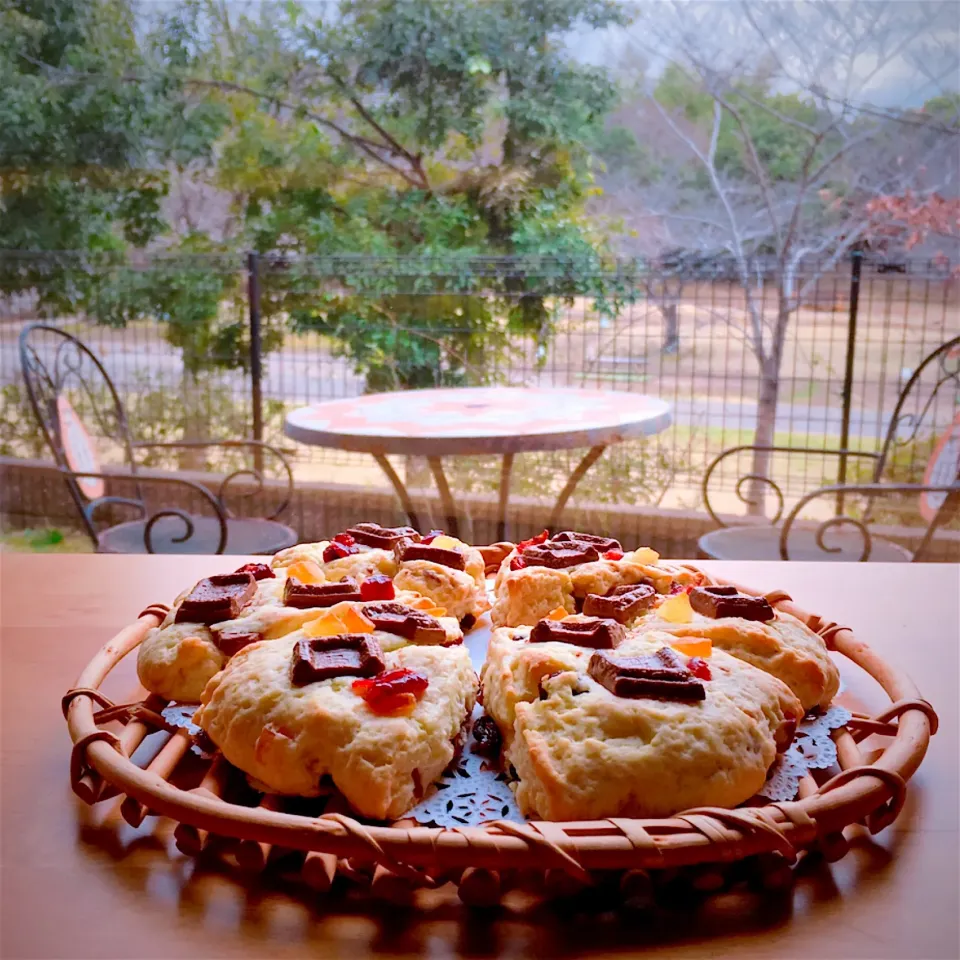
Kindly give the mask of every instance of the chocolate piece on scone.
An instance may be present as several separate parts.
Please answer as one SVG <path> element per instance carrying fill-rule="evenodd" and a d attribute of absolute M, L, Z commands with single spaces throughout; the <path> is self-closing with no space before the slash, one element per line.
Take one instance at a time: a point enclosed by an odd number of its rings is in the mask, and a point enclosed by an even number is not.
<path fill-rule="evenodd" d="M 434 644 L 443 644 L 447 639 L 446 630 L 436 617 L 393 600 L 364 604 L 363 613 L 378 629 L 414 642 Z"/>
<path fill-rule="evenodd" d="M 658 594 L 653 586 L 645 584 L 615 586 L 603 596 L 596 594 L 588 594 L 583 603 L 583 613 L 589 616 L 614 619 L 619 623 L 625 624 L 652 606 Z"/>
<path fill-rule="evenodd" d="M 548 540 L 539 544 L 533 544 L 524 548 L 521 554 L 526 566 L 541 566 L 558 569 L 599 560 L 599 553 L 596 547 L 591 544 L 578 541 L 566 541 Z"/>
<path fill-rule="evenodd" d="M 338 582 L 319 584 L 306 584 L 294 577 L 288 577 L 284 584 L 283 601 L 284 605 L 303 609 L 329 607 L 344 601 L 361 601 L 361 595 L 357 581 L 348 576 Z"/>
<path fill-rule="evenodd" d="M 665 646 L 652 655 L 636 657 L 615 657 L 603 651 L 597 651 L 590 658 L 587 674 L 616 696 L 627 698 L 639 698 L 652 697 L 685 701 L 700 701 L 706 698 L 705 686 L 686 667 L 676 652 Z"/>
<path fill-rule="evenodd" d="M 610 550 L 615 550 L 622 551 L 622 546 L 619 541 L 613 538 L 606 537 L 573 531 L 562 531 L 551 538 L 556 541 L 566 542 L 573 541 L 593 545 L 600 553 L 604 553 Z"/>
<path fill-rule="evenodd" d="M 406 539 L 401 539 L 394 544 L 394 553 L 398 563 L 415 560 L 429 560 L 444 566 L 461 571 L 465 570 L 465 556 L 457 550 L 443 548 L 416 542 Z"/>
<path fill-rule="evenodd" d="M 276 577 L 274 570 L 267 564 L 263 563 L 248 563 L 237 569 L 234 573 L 249 573 L 258 581 L 264 579 L 272 579 Z"/>
<path fill-rule="evenodd" d="M 215 644 L 227 657 L 231 657 L 247 646 L 263 639 L 263 635 L 258 632 L 234 632 L 213 630 L 212 632 Z"/>
<path fill-rule="evenodd" d="M 742 595 L 733 586 L 705 586 L 692 589 L 689 595 L 691 606 L 695 612 L 714 619 L 734 617 L 755 621 L 768 621 L 775 618 L 775 612 L 769 603 L 765 598 Z"/>
<path fill-rule="evenodd" d="M 207 625 L 236 618 L 256 593 L 256 582 L 253 575 L 247 571 L 232 574 L 216 575 L 199 581 L 179 606 L 174 622 L 202 623 Z"/>
<path fill-rule="evenodd" d="M 608 619 L 590 618 L 592 619 L 556 621 L 547 619 L 540 620 L 533 628 L 529 636 L 529 641 L 533 643 L 552 642 L 562 642 L 585 647 L 610 649 L 617 646 L 626 636 L 626 629 L 614 620 Z"/>
<path fill-rule="evenodd" d="M 291 681 L 294 686 L 303 686 L 319 681 L 341 676 L 372 677 L 382 672 L 386 668 L 383 653 L 378 641 L 365 634 L 340 634 L 323 637 L 301 638 L 294 647 L 291 668 Z"/>
<path fill-rule="evenodd" d="M 387 528 L 371 522 L 363 522 L 347 529 L 346 533 L 350 534 L 357 543 L 372 547 L 390 550 L 398 540 L 407 539 L 417 542 L 421 539 L 419 532 L 410 527 L 401 527 Z"/>

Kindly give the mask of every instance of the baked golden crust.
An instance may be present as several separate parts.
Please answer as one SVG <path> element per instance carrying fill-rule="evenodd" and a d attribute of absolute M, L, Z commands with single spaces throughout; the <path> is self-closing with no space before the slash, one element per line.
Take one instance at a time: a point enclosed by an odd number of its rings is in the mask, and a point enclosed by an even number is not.
<path fill-rule="evenodd" d="M 351 688 L 354 677 L 340 677 L 295 688 L 290 679 L 291 652 L 301 634 L 295 633 L 279 640 L 253 644 L 240 652 L 206 685 L 195 719 L 231 762 L 274 793 L 313 796 L 322 792 L 321 779 L 328 776 L 357 812 L 378 819 L 397 818 L 418 801 L 424 789 L 441 774 L 454 756 L 454 742 L 475 701 L 477 680 L 465 647 L 403 645 L 385 655 L 387 669 L 408 668 L 427 674 L 430 684 L 410 716 L 377 716 Z"/>
<path fill-rule="evenodd" d="M 572 614 L 588 593 L 605 594 L 615 586 L 649 582 L 661 593 L 666 593 L 675 582 L 684 585 L 696 582 L 697 575 L 681 565 L 660 561 L 658 553 L 647 548 L 625 553 L 620 560 L 601 559 L 560 569 L 537 566 L 526 566 L 516 570 L 510 568 L 517 554 L 515 550 L 506 557 L 499 567 L 494 586 L 495 600 L 491 615 L 494 626 L 532 625 L 560 606 Z"/>
<path fill-rule="evenodd" d="M 775 619 L 763 622 L 734 618 L 713 619 L 694 613 L 690 622 L 682 624 L 668 623 L 658 618 L 654 610 L 637 621 L 635 629 L 641 633 L 650 630 L 664 631 L 678 637 L 708 637 L 715 646 L 783 681 L 798 698 L 806 710 L 819 706 L 826 707 L 837 694 L 839 687 L 839 672 L 823 640 L 799 620 L 778 610 Z"/>
<path fill-rule="evenodd" d="M 199 624 L 170 624 L 149 631 L 138 649 L 137 670 L 140 681 L 146 689 L 166 699 L 197 703 L 206 684 L 222 667 L 227 659 L 215 644 L 209 628 Z"/>
<path fill-rule="evenodd" d="M 802 705 L 779 680 L 718 650 L 708 661 L 713 679 L 705 682 L 706 700 L 698 702 L 616 697 L 585 672 L 592 651 L 562 643 L 529 644 L 525 640 L 527 629 L 496 630 L 482 674 L 484 708 L 497 721 L 505 740 L 505 758 L 518 772 L 517 800 L 526 815 L 558 820 L 602 818 L 613 816 L 665 816 L 698 805 L 734 806 L 752 796 L 762 785 L 779 747 L 785 746 L 803 713 Z M 628 637 L 617 649 L 618 655 L 650 654 L 670 640 L 669 635 L 650 633 Z"/>

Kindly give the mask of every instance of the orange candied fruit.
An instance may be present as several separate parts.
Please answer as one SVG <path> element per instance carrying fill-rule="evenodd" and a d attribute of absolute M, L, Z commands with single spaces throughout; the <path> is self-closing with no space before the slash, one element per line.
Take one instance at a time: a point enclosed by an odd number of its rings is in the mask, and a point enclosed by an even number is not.
<path fill-rule="evenodd" d="M 295 578 L 305 584 L 320 584 L 325 582 L 326 578 L 321 567 L 313 560 L 306 559 L 295 562 L 287 568 L 287 576 Z"/>
<path fill-rule="evenodd" d="M 363 678 L 355 680 L 352 684 L 352 690 L 363 699 L 372 712 L 384 716 L 395 716 L 408 715 L 415 707 L 417 702 L 421 699 L 429 684 L 429 679 L 423 674 L 405 667 L 384 672 L 372 678 Z"/>
<path fill-rule="evenodd" d="M 690 657 L 709 658 L 712 654 L 712 640 L 708 638 L 677 638 L 669 640 L 669 645 L 680 653 Z"/>
<path fill-rule="evenodd" d="M 558 606 L 549 613 L 546 617 L 546 619 L 557 621 L 561 621 L 570 615 L 566 609 L 562 606 Z"/>

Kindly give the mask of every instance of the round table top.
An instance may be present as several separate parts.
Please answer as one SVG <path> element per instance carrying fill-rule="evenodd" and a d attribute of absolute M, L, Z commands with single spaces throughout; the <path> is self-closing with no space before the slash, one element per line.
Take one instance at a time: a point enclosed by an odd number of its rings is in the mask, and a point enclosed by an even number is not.
<path fill-rule="evenodd" d="M 672 422 L 668 403 L 654 397 L 621 392 L 572 388 L 477 387 L 418 390 L 374 394 L 323 402 L 292 411 L 286 418 L 285 435 L 303 443 L 361 452 L 407 454 L 427 456 L 512 453 L 564 449 L 615 443 L 631 437 L 656 434 Z"/>

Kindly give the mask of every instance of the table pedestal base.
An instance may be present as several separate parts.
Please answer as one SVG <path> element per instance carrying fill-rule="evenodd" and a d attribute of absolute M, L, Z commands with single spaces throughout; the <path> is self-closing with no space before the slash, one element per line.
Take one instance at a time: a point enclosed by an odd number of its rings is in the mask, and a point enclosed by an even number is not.
<path fill-rule="evenodd" d="M 559 526 L 563 510 L 585 474 L 604 452 L 607 445 L 598 445 L 591 448 L 581 460 L 558 495 L 548 522 L 549 529 L 555 532 Z M 459 537 L 459 525 L 456 506 L 444 471 L 441 457 L 427 457 L 428 463 L 439 493 L 446 532 L 455 537 Z M 397 495 L 411 526 L 420 530 L 420 522 L 407 488 L 384 454 L 373 454 Z M 510 491 L 510 483 L 514 459 L 514 453 L 503 454 L 500 478 L 497 518 L 497 541 L 505 540 L 507 531 L 506 517 Z"/>

